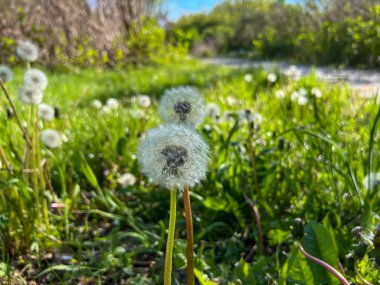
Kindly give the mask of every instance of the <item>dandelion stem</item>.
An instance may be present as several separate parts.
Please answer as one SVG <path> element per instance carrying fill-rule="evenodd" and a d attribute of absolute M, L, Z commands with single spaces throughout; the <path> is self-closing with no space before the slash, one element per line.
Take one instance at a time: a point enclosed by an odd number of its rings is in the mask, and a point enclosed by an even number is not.
<path fill-rule="evenodd" d="M 310 260 L 318 264 L 330 272 L 339 280 L 342 285 L 350 285 L 350 284 L 345 278 L 342 274 L 333 267 L 327 263 L 322 260 L 321 260 L 306 252 L 300 243 L 298 243 L 298 247 L 303 255 Z"/>
<path fill-rule="evenodd" d="M 170 214 L 169 225 L 167 242 L 166 249 L 165 263 L 164 274 L 164 285 L 171 285 L 172 262 L 172 258 L 174 243 L 175 226 L 176 220 L 176 208 L 177 190 L 173 190 L 169 192 L 171 193 L 170 205 Z"/>
<path fill-rule="evenodd" d="M 3 160 L 7 170 L 10 175 L 14 174 L 13 173 L 12 168 L 8 159 L 7 158 L 5 153 L 1 145 L 0 146 L 0 156 L 2 160 Z"/>
<path fill-rule="evenodd" d="M 29 136 L 22 123 L 19 117 L 15 107 L 10 97 L 8 92 L 3 83 L 1 79 L 0 80 L 0 84 L 1 88 L 5 94 L 6 97 L 12 109 L 14 115 L 21 130 L 23 134 L 25 140 L 29 146 L 31 146 L 31 142 Z"/>
<path fill-rule="evenodd" d="M 186 227 L 187 249 L 187 285 L 194 285 L 194 247 L 193 228 L 192 213 L 190 197 L 189 192 L 189 188 L 186 186 L 184 189 L 183 197 L 185 213 Z"/>
<path fill-rule="evenodd" d="M 258 228 L 259 246 L 259 251 L 261 255 L 263 254 L 264 250 L 263 240 L 262 227 L 260 214 L 258 209 L 255 203 L 245 194 L 244 195 L 244 196 L 246 200 L 251 207 L 253 213 L 255 217 L 256 223 Z"/>

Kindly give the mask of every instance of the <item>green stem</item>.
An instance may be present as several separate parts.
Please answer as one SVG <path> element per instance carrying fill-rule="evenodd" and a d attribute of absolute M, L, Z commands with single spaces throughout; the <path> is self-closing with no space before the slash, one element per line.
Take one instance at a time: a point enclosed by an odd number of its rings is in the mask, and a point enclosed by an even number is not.
<path fill-rule="evenodd" d="M 193 228 L 192 213 L 190 197 L 189 192 L 189 188 L 186 186 L 184 190 L 183 197 L 185 213 L 186 227 L 187 249 L 187 285 L 194 285 L 194 247 Z"/>
<path fill-rule="evenodd" d="M 165 263 L 164 276 L 164 285 L 171 285 L 172 262 L 172 256 L 174 244 L 175 225 L 176 219 L 176 208 L 177 190 L 173 190 L 169 192 L 171 192 L 170 209 L 170 213 L 169 226 L 167 242 L 166 249 Z"/>

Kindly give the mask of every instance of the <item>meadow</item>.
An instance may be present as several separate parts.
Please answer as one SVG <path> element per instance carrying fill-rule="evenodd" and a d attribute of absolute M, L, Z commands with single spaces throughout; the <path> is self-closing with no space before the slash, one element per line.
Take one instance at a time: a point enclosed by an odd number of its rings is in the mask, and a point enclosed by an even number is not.
<path fill-rule="evenodd" d="M 375 98 L 362 98 L 344 84 L 331 85 L 319 82 L 315 74 L 303 78 L 257 69 L 232 69 L 206 65 L 194 60 L 185 60 L 179 63 L 128 67 L 122 70 L 92 69 L 73 70 L 65 68 L 45 71 L 49 82 L 43 101 L 55 107 L 55 117 L 52 121 L 32 120 L 33 108 L 18 100 L 17 95 L 26 68 L 19 66 L 14 69 L 14 79 L 5 85 L 22 123 L 36 145 L 38 176 L 33 183 L 33 169 L 25 169 L 25 139 L 2 91 L 0 121 L 2 156 L 0 206 L 0 234 L 1 248 L 0 279 L 2 284 L 162 284 L 166 233 L 169 216 L 169 192 L 153 184 L 142 174 L 136 154 L 140 139 L 148 130 L 161 124 L 157 111 L 159 100 L 165 90 L 180 86 L 196 86 L 206 103 L 207 117 L 198 130 L 209 145 L 211 162 L 205 180 L 191 192 L 194 224 L 195 256 L 195 274 L 198 284 L 210 285 L 215 284 L 339 284 L 338 279 L 318 264 L 305 257 L 305 251 L 335 268 L 352 284 L 380 284 L 380 247 L 379 204 L 380 176 L 367 174 L 379 171 L 379 126 L 380 110 Z M 186 236 L 181 193 L 179 192 L 173 261 L 173 284 L 186 284 Z M 49 148 L 33 135 L 44 129 L 58 130 L 62 142 L 59 147 Z M 151 100 L 141 99 L 141 95 L 148 95 Z M 38 190 L 33 186 L 38 179 Z"/>

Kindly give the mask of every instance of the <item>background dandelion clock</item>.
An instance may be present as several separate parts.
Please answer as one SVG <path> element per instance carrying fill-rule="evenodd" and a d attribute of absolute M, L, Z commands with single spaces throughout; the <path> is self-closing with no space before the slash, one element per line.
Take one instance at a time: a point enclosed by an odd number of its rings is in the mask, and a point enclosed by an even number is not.
<path fill-rule="evenodd" d="M 0 80 L 4 83 L 11 81 L 13 78 L 13 74 L 12 70 L 8 67 L 4 65 L 0 65 Z"/>
<path fill-rule="evenodd" d="M 34 44 L 28 41 L 22 41 L 18 43 L 16 50 L 17 55 L 22 59 L 28 62 L 33 62 L 37 60 L 39 55 L 39 51 L 38 47 Z"/>
<path fill-rule="evenodd" d="M 57 131 L 51 129 L 47 129 L 41 132 L 41 140 L 44 144 L 46 146 L 50 148 L 55 148 L 59 147 L 62 143 L 62 141 L 60 135 Z"/>
<path fill-rule="evenodd" d="M 172 255 L 174 244 L 175 221 L 176 215 L 176 201 L 177 189 L 181 191 L 185 189 L 184 198 L 188 197 L 188 187 L 193 187 L 206 177 L 207 168 L 209 163 L 209 147 L 195 131 L 182 125 L 170 125 L 149 131 L 141 143 L 138 150 L 138 159 L 142 167 L 143 173 L 150 178 L 152 182 L 170 190 L 170 217 L 165 259 L 164 281 L 164 285 L 171 285 L 172 259 Z M 191 237 L 187 244 L 188 270 L 188 284 L 194 284 L 193 238 L 192 229 L 192 224 L 186 220 L 186 227 L 187 237 Z M 190 199 L 185 204 L 186 219 L 191 216 Z"/>
<path fill-rule="evenodd" d="M 26 85 L 22 85 L 19 90 L 18 95 L 20 100 L 25 103 L 30 104 L 40 104 L 43 98 L 43 93 L 40 89 L 36 89 L 34 86 Z"/>
<path fill-rule="evenodd" d="M 38 106 L 38 117 L 46 121 L 50 121 L 54 119 L 55 115 L 55 111 L 53 107 L 47 104 L 46 104 L 43 103 Z"/>
<path fill-rule="evenodd" d="M 29 69 L 24 75 L 24 84 L 30 86 L 34 87 L 34 88 L 43 90 L 46 89 L 46 88 L 48 84 L 48 80 L 45 74 L 41 70 L 37 69 Z"/>
<path fill-rule="evenodd" d="M 183 124 L 195 128 L 203 121 L 204 117 L 204 102 L 199 93 L 195 88 L 189 87 L 180 87 L 178 88 L 173 88 L 165 91 L 163 97 L 161 98 L 158 110 L 160 116 L 166 123 L 173 124 Z"/>

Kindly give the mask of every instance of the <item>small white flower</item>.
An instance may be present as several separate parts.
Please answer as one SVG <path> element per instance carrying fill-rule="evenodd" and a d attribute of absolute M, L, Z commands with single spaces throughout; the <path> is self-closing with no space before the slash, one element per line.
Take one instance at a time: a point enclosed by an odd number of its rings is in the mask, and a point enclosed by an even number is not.
<path fill-rule="evenodd" d="M 247 73 L 246 75 L 245 73 L 244 80 L 247 82 L 251 82 L 253 80 L 253 76 L 251 74 Z"/>
<path fill-rule="evenodd" d="M 284 90 L 277 90 L 275 94 L 276 98 L 280 99 L 285 98 L 286 94 Z"/>
<path fill-rule="evenodd" d="M 276 82 L 277 78 L 277 75 L 273 73 L 269 73 L 267 76 L 267 80 L 272 83 Z"/>
<path fill-rule="evenodd" d="M 37 46 L 32 43 L 28 41 L 22 41 L 18 43 L 16 50 L 16 52 L 20 58 L 24 60 L 29 62 L 33 62 L 37 60 L 39 55 L 39 50 Z"/>
<path fill-rule="evenodd" d="M 151 98 L 147 95 L 140 95 L 136 97 L 137 104 L 141 106 L 141 107 L 145 107 L 146 108 L 150 106 L 151 104 Z"/>
<path fill-rule="evenodd" d="M 299 105 L 306 105 L 308 102 L 309 101 L 307 96 L 300 94 L 300 96 L 299 96 L 297 101 Z"/>
<path fill-rule="evenodd" d="M 178 88 L 173 88 L 165 91 L 160 101 L 160 104 L 158 110 L 160 117 L 167 123 L 183 124 L 191 127 L 195 128 L 203 121 L 204 115 L 204 102 L 199 93 L 196 89 L 189 87 L 180 87 Z"/>
<path fill-rule="evenodd" d="M 118 182 L 123 188 L 128 188 L 126 187 L 133 186 L 136 182 L 136 178 L 133 174 L 129 173 L 125 173 L 119 177 Z"/>
<path fill-rule="evenodd" d="M 322 91 L 319 89 L 315 87 L 311 90 L 311 94 L 315 96 L 317 98 L 321 98 L 323 95 Z"/>
<path fill-rule="evenodd" d="M 108 98 L 106 102 L 106 106 L 111 110 L 114 110 L 118 108 L 119 106 L 119 101 L 117 99 L 113 98 Z"/>
<path fill-rule="evenodd" d="M 254 113 L 247 109 L 246 110 L 242 110 L 238 111 L 238 116 L 241 121 L 251 123 L 257 124 L 261 124 L 263 121 L 264 120 L 262 116 L 258 113 Z"/>
<path fill-rule="evenodd" d="M 206 112 L 207 116 L 214 120 L 218 120 L 220 117 L 220 109 L 218 105 L 214 103 L 210 103 L 206 105 Z"/>
<path fill-rule="evenodd" d="M 376 186 L 380 185 L 380 173 L 372 172 L 370 174 L 365 176 L 363 183 L 364 186 L 367 190 L 372 191 L 374 190 Z"/>
<path fill-rule="evenodd" d="M 43 98 L 43 92 L 39 89 L 37 89 L 32 86 L 26 85 L 22 85 L 19 90 L 18 95 L 20 100 L 25 103 L 30 104 L 40 104 Z"/>
<path fill-rule="evenodd" d="M 57 131 L 51 129 L 47 129 L 41 132 L 41 138 L 42 142 L 48 147 L 51 148 L 55 148 L 59 147 L 62 143 L 61 137 Z"/>
<path fill-rule="evenodd" d="M 92 99 L 91 105 L 94 109 L 98 109 L 98 110 L 102 108 L 102 102 L 100 100 L 96 99 L 94 99 L 93 101 Z"/>
<path fill-rule="evenodd" d="M 55 111 L 53 107 L 47 104 L 41 103 L 43 104 L 39 104 L 38 109 L 38 116 L 46 121 L 50 121 L 54 119 L 55 113 Z"/>
<path fill-rule="evenodd" d="M 13 78 L 13 74 L 12 70 L 8 67 L 4 65 L 0 65 L 0 78 L 3 83 L 11 81 Z"/>
<path fill-rule="evenodd" d="M 138 151 L 138 160 L 141 165 L 143 173 L 151 179 L 154 184 L 157 184 L 170 190 L 178 189 L 183 190 L 186 186 L 192 188 L 206 177 L 207 168 L 209 163 L 209 148 L 200 135 L 193 130 L 182 125 L 169 125 L 164 127 L 162 126 L 158 128 L 148 131 L 145 138 L 141 141 Z"/>
<path fill-rule="evenodd" d="M 46 76 L 41 70 L 35 69 L 29 69 L 24 75 L 24 84 L 32 86 L 37 89 L 37 88 L 42 90 L 46 89 L 46 88 L 48 84 L 48 80 Z"/>

